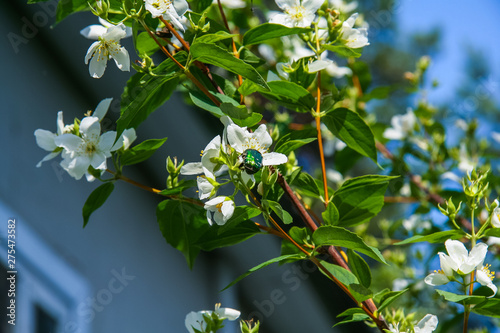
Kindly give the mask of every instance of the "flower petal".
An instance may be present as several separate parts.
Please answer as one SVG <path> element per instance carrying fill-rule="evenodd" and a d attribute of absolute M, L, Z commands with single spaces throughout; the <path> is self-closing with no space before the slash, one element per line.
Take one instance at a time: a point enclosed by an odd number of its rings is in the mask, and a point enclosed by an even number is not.
<path fill-rule="evenodd" d="M 223 222 L 224 224 L 232 217 L 235 208 L 234 203 L 232 200 L 227 200 L 225 201 L 224 201 L 221 208 L 221 212 L 223 216 Z"/>
<path fill-rule="evenodd" d="M 129 54 L 125 47 L 121 47 L 118 51 L 113 53 L 112 56 L 114 60 L 117 67 L 122 71 L 130 71 L 130 59 Z"/>
<path fill-rule="evenodd" d="M 115 141 L 117 132 L 113 131 L 109 131 L 100 136 L 99 142 L 98 145 L 98 150 L 108 155 L 109 155 L 112 146 Z"/>
<path fill-rule="evenodd" d="M 34 134 L 36 138 L 36 142 L 39 147 L 47 151 L 51 152 L 58 147 L 55 143 L 54 141 L 57 136 L 57 135 L 47 130 L 39 129 L 37 129 L 34 133 Z"/>
<path fill-rule="evenodd" d="M 436 329 L 438 324 L 438 320 L 437 316 L 429 314 L 428 314 L 422 318 L 418 323 L 414 330 L 415 333 L 428 333 L 432 332 Z"/>
<path fill-rule="evenodd" d="M 68 173 L 69 174 L 77 180 L 81 179 L 83 176 L 87 171 L 90 164 L 90 159 L 86 156 L 78 156 L 72 159 L 64 159 L 60 164 Z"/>
<path fill-rule="evenodd" d="M 81 32 L 79 33 L 86 38 L 96 40 L 107 32 L 108 28 L 101 25 L 91 25 L 79 31 Z"/>
<path fill-rule="evenodd" d="M 113 99 L 114 98 L 108 98 L 104 99 L 100 102 L 99 103 L 92 114 L 92 116 L 99 118 L 99 120 L 103 121 L 102 120 L 105 116 L 108 111 L 110 105 Z"/>
<path fill-rule="evenodd" d="M 246 128 L 242 128 L 234 124 L 230 124 L 227 128 L 227 138 L 229 145 L 237 151 L 237 152 L 242 153 L 247 149 L 245 148 L 249 134 Z"/>
<path fill-rule="evenodd" d="M 272 144 L 272 139 L 269 133 L 265 124 L 261 124 L 257 129 L 255 132 L 250 135 L 250 143 L 252 146 L 247 148 L 251 148 L 259 150 L 261 153 L 265 153 L 267 150 Z M 257 145 L 255 146 L 257 147 L 253 147 L 253 144 Z"/>
<path fill-rule="evenodd" d="M 278 165 L 282 164 L 287 163 L 288 159 L 286 155 L 280 153 L 272 152 L 270 153 L 266 153 L 262 154 L 263 159 L 262 163 L 264 166 L 271 165 Z"/>
<path fill-rule="evenodd" d="M 188 163 L 182 166 L 180 172 L 180 174 L 185 175 L 195 175 L 202 174 L 203 172 L 202 162 L 194 162 L 192 163 Z"/>
<path fill-rule="evenodd" d="M 206 177 L 201 176 L 197 178 L 198 193 L 199 197 L 200 200 L 204 200 L 210 198 L 212 190 L 214 189 L 214 186 L 210 183 Z"/>
<path fill-rule="evenodd" d="M 64 128 L 65 126 L 63 120 L 63 112 L 61 111 L 59 111 L 57 115 L 57 135 L 59 135 L 63 134 Z"/>
<path fill-rule="evenodd" d="M 136 140 L 137 136 L 134 128 L 132 128 L 124 130 L 120 137 L 116 142 L 111 149 L 111 151 L 115 151 L 121 148 L 125 149 L 126 151 L 135 140 Z"/>
<path fill-rule="evenodd" d="M 458 265 L 447 255 L 441 252 L 439 253 L 438 254 L 440 259 L 440 263 L 441 269 L 446 276 L 449 277 L 453 276 L 453 271 L 458 269 Z"/>
<path fill-rule="evenodd" d="M 432 273 L 425 277 L 424 282 L 432 286 L 437 286 L 446 284 L 451 281 L 443 274 L 439 273 Z"/>
<path fill-rule="evenodd" d="M 221 196 L 214 198 L 206 202 L 204 206 L 205 209 L 215 209 L 215 206 L 225 201 L 226 197 L 224 196 Z"/>
<path fill-rule="evenodd" d="M 79 149 L 80 146 L 85 144 L 84 140 L 81 138 L 73 134 L 62 134 L 62 135 L 55 137 L 54 140 L 55 144 L 59 147 L 62 147 L 67 150 L 70 155 L 72 154 Z"/>
<path fill-rule="evenodd" d="M 222 319 L 227 319 L 231 321 L 233 321 L 240 317 L 241 312 L 237 310 L 230 308 L 218 308 L 220 309 L 216 309 L 215 313 Z"/>
<path fill-rule="evenodd" d="M 48 154 L 41 160 L 41 161 L 37 163 L 36 168 L 41 167 L 42 163 L 52 159 L 56 157 L 61 153 L 59 152 L 53 152 Z"/>
<path fill-rule="evenodd" d="M 95 117 L 85 117 L 81 120 L 80 127 L 80 133 L 82 134 L 82 138 L 85 140 L 91 140 L 96 142 L 97 144 L 101 129 L 100 125 L 99 118 Z"/>
<path fill-rule="evenodd" d="M 98 51 L 92 56 L 92 58 L 89 65 L 89 74 L 94 78 L 100 78 L 104 74 L 106 67 L 108 59 L 107 57 L 103 55 Z"/>

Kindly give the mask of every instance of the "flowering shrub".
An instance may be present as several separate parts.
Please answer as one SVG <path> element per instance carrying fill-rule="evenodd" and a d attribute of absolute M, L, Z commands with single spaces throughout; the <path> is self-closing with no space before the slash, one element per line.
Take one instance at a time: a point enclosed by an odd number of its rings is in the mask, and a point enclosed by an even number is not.
<path fill-rule="evenodd" d="M 234 245 L 257 235 L 277 237 L 282 241 L 281 253 L 237 277 L 228 287 L 255 271 L 271 264 L 310 261 L 352 300 L 349 309 L 338 315 L 342 324 L 361 321 L 381 332 L 432 332 L 438 329 L 438 317 L 411 305 L 420 280 L 431 286 L 445 286 L 458 289 L 435 289 L 443 302 L 456 303 L 466 332 L 471 312 L 493 319 L 500 317 L 500 307 L 492 264 L 488 264 L 496 237 L 500 237 L 500 206 L 495 198 L 500 182 L 488 172 L 489 159 L 481 158 L 481 149 L 469 150 L 465 140 L 456 147 L 448 147 L 445 141 L 445 128 L 435 121 L 436 109 L 422 100 L 417 106 L 393 117 L 390 125 L 379 122 L 364 109 L 370 100 L 387 98 L 391 87 L 368 88 L 361 80 L 368 70 L 356 60 L 369 45 L 368 25 L 356 11 L 357 2 L 314 0 L 276 0 L 277 11 L 270 11 L 263 5 L 249 1 L 191 0 L 99 0 L 84 6 L 78 0 L 67 0 L 75 5 L 58 7 L 58 21 L 76 12 L 90 9 L 102 23 L 84 28 L 80 34 L 94 41 L 84 58 L 92 78 L 105 80 L 106 63 L 111 57 L 121 71 L 134 71 L 121 96 L 121 114 L 114 131 L 101 132 L 101 123 L 111 102 L 106 98 L 91 112 L 69 125 L 64 125 L 62 111 L 57 114 L 56 133 L 40 129 L 35 132 L 37 144 L 49 153 L 40 163 L 61 156 L 60 166 L 77 180 L 102 181 L 83 206 L 84 227 L 113 191 L 115 181 L 126 181 L 163 198 L 156 211 L 160 230 L 168 243 L 183 253 L 189 266 L 193 266 L 199 252 Z M 150 139 L 135 145 L 135 129 L 178 88 L 197 107 L 219 119 L 224 129 L 207 144 L 198 161 L 186 163 L 175 157 L 166 157 L 166 188 L 157 190 L 125 177 L 125 167 L 148 160 L 167 139 Z M 440 269 L 430 273 L 422 261 L 425 272 L 418 276 L 412 271 L 394 279 L 393 290 L 386 288 L 377 274 L 386 267 L 405 267 L 406 256 L 398 258 L 395 248 L 405 251 L 411 243 L 439 244 L 447 253 L 439 252 Z M 223 327 L 224 320 L 236 320 L 241 313 L 219 305 L 212 311 L 190 312 L 184 321 L 189 332 L 214 332 Z M 387 203 L 418 202 L 421 209 L 403 222 L 390 225 L 380 220 L 374 235 L 368 234 L 368 226 Z M 340 162 L 362 160 L 372 165 L 373 174 L 355 175 L 353 164 L 336 171 L 328 159 L 333 156 Z M 410 90 L 420 85 L 430 61 L 425 56 L 418 63 L 414 73 L 406 73 Z M 297 157 L 305 147 L 317 154 L 318 169 L 305 168 Z M 422 213 L 432 209 L 445 215 L 447 223 L 422 222 Z M 404 160 L 410 155 L 426 163 L 427 170 L 418 176 Z M 129 53 L 119 42 L 132 36 L 139 61 L 131 64 Z M 460 182 L 462 189 L 445 201 L 445 181 Z M 240 321 L 241 332 L 259 332 L 260 322 Z M 248 14 L 245 22 L 236 21 L 243 15 L 227 15 L 234 11 Z M 258 9 L 266 19 L 260 20 L 250 14 Z M 133 99 L 130 93 L 137 88 L 144 93 Z M 193 187 L 198 192 L 195 198 L 186 195 Z M 291 203 L 293 209 L 284 209 L 284 202 Z M 443 314 L 443 322 L 455 320 Z"/>

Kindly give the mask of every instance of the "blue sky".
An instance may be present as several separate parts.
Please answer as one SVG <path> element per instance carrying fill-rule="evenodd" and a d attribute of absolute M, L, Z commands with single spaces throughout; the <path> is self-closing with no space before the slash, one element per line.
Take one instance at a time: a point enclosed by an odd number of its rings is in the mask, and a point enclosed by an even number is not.
<path fill-rule="evenodd" d="M 431 79 L 438 79 L 440 86 L 429 95 L 430 100 L 435 102 L 448 100 L 456 89 L 463 81 L 464 76 L 463 72 L 466 53 L 466 47 L 471 46 L 475 49 L 487 54 L 489 66 L 492 71 L 490 79 L 498 84 L 496 88 L 500 90 L 500 0 L 480 0 L 474 1 L 458 0 L 454 1 L 446 0 L 396 0 L 397 7 L 396 18 L 400 30 L 403 34 L 428 31 L 435 27 L 442 27 L 442 38 L 441 51 L 437 58 L 433 58 L 433 64 L 429 71 Z"/>

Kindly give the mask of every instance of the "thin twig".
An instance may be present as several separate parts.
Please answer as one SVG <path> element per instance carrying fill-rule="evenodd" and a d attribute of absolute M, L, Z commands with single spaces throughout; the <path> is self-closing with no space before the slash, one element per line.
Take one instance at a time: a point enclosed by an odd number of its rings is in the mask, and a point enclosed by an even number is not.
<path fill-rule="evenodd" d="M 316 123 L 317 134 L 319 150 L 320 159 L 321 163 L 322 173 L 324 192 L 324 203 L 326 207 L 329 202 L 329 198 L 327 180 L 325 161 L 322 138 L 321 125 L 320 113 L 321 97 L 321 71 L 318 71 L 317 76 L 317 105 L 315 117 Z"/>

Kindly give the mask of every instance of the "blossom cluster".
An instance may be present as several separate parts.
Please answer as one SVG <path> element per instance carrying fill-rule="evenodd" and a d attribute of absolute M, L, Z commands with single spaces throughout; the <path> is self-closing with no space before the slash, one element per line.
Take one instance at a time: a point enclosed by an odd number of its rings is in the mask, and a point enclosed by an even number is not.
<path fill-rule="evenodd" d="M 267 152 L 272 144 L 272 139 L 265 125 L 261 124 L 254 132 L 250 132 L 247 128 L 238 126 L 228 116 L 224 116 L 220 119 L 225 126 L 222 137 L 218 135 L 212 139 L 201 153 L 201 162 L 188 163 L 182 166 L 181 175 L 197 175 L 198 194 L 200 200 L 210 199 L 203 205 L 207 211 L 207 219 L 210 224 L 224 225 L 232 216 L 235 208 L 233 197 L 223 196 L 215 197 L 220 186 L 216 179 L 217 176 L 231 170 L 232 180 L 237 182 L 241 180 L 244 186 L 252 187 L 254 183 L 254 175 L 242 170 L 245 166 L 244 156 L 250 150 L 261 156 L 262 166 L 280 165 L 287 162 L 287 157 L 281 153 Z M 236 156 L 236 165 L 230 161 L 232 156 Z"/>
<path fill-rule="evenodd" d="M 125 130 L 117 140 L 115 131 L 110 131 L 106 132 L 101 135 L 101 121 L 105 116 L 112 101 L 111 97 L 101 101 L 91 115 L 87 116 L 71 125 L 65 125 L 63 121 L 63 112 L 59 111 L 57 117 L 57 129 L 56 133 L 41 129 L 37 129 L 34 133 L 38 146 L 50 153 L 43 158 L 37 165 L 37 168 L 41 166 L 43 162 L 50 160 L 61 154 L 63 159 L 60 163 L 61 167 L 72 177 L 78 180 L 85 175 L 88 181 L 96 180 L 92 173 L 89 170 L 90 166 L 102 174 L 107 168 L 107 158 L 110 157 L 112 152 L 128 149 L 132 143 L 136 138 L 136 134 L 133 128 Z"/>

